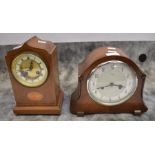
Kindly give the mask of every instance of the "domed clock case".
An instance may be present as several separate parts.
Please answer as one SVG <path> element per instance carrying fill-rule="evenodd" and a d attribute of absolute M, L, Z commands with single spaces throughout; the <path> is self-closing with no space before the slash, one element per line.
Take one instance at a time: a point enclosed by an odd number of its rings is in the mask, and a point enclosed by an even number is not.
<path fill-rule="evenodd" d="M 91 52 L 81 64 L 79 64 L 79 69 L 78 86 L 74 93 L 73 93 L 71 97 L 70 110 L 73 114 L 75 114 L 83 116 L 84 114 L 103 113 L 127 113 L 140 114 L 147 111 L 147 107 L 145 105 L 143 101 L 143 88 L 146 75 L 142 72 L 136 64 L 120 49 L 112 47 L 102 47 L 96 49 Z"/>
<path fill-rule="evenodd" d="M 8 52 L 6 56 L 6 62 L 10 78 L 15 99 L 16 103 L 13 110 L 15 114 L 61 114 L 61 106 L 63 98 L 63 92 L 60 88 L 59 83 L 58 70 L 58 66 L 56 46 L 51 42 L 42 40 L 36 37 L 30 38 L 30 40 Z"/>

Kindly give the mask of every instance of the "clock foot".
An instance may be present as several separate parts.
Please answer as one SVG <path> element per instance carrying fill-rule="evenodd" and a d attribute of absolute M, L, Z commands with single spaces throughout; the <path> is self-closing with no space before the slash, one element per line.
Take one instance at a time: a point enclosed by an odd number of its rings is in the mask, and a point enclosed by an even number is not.
<path fill-rule="evenodd" d="M 142 111 L 140 110 L 136 110 L 133 112 L 135 116 L 136 114 L 138 116 L 142 114 Z"/>
<path fill-rule="evenodd" d="M 85 113 L 84 115 L 84 112 L 78 112 L 75 114 L 79 117 L 84 117 Z"/>

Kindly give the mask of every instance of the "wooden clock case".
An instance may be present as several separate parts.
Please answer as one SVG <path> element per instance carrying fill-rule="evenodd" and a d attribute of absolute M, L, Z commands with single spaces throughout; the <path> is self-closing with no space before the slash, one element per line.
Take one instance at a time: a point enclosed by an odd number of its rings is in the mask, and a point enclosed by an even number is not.
<path fill-rule="evenodd" d="M 71 113 L 83 116 L 84 114 L 103 113 L 127 113 L 140 114 L 147 111 L 147 107 L 145 105 L 143 101 L 143 90 L 145 78 L 146 76 L 132 60 L 128 58 L 129 57 L 120 50 L 122 49 L 108 47 L 104 48 L 105 47 L 100 47 L 102 48 L 98 48 L 91 52 L 81 64 L 79 64 L 79 69 L 78 86 L 74 93 L 72 94 L 71 98 L 70 109 Z M 135 71 L 137 75 L 138 81 L 138 85 L 136 90 L 132 97 L 123 103 L 118 105 L 112 106 L 101 105 L 95 102 L 89 95 L 87 89 L 87 80 L 89 77 L 92 70 L 100 64 L 107 61 L 111 61 L 109 60 L 119 60 L 124 62 L 130 65 Z"/>
<path fill-rule="evenodd" d="M 13 110 L 15 114 L 60 114 L 61 112 L 61 107 L 63 99 L 63 91 L 61 90 L 59 85 L 58 68 L 57 54 L 56 47 L 52 42 L 41 40 L 36 37 L 34 37 L 29 40 L 23 44 L 19 46 L 8 52 L 5 58 L 6 58 L 6 62 L 8 69 L 9 74 L 16 103 L 16 104 Z M 32 87 L 27 87 L 19 83 L 14 77 L 11 70 L 11 65 L 14 58 L 22 53 L 28 51 L 33 52 L 39 55 L 40 57 L 45 63 L 47 67 L 48 71 L 48 76 L 46 81 L 41 86 L 30 88 Z"/>

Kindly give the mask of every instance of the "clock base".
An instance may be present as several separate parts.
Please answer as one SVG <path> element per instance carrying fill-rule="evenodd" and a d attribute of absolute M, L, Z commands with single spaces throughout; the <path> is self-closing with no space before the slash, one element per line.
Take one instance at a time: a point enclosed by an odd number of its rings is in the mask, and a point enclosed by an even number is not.
<path fill-rule="evenodd" d="M 145 112 L 148 110 L 146 109 L 142 111 L 140 110 L 142 112 L 137 113 L 137 112 L 134 111 L 136 110 L 130 110 L 132 111 L 126 110 L 125 112 L 125 109 L 122 113 L 122 111 L 116 111 L 118 112 L 114 111 L 103 111 L 105 110 L 101 111 L 100 110 L 98 111 L 92 111 L 94 112 L 90 111 L 86 111 L 88 110 L 81 112 L 82 111 L 78 112 L 80 111 L 75 111 L 71 110 L 71 113 L 76 115 L 78 117 L 84 117 L 85 115 L 98 114 L 118 114 L 127 113 L 132 114 L 136 116 L 140 116 Z"/>
<path fill-rule="evenodd" d="M 77 115 L 79 117 L 83 117 L 84 115 L 93 114 L 113 114 L 128 113 L 139 116 L 148 110 L 148 109 L 145 105 L 143 101 L 135 103 L 133 102 L 124 103 L 119 105 L 113 106 L 107 106 L 94 103 L 95 104 L 86 102 L 85 103 L 81 100 L 80 99 L 76 93 L 77 92 L 74 92 L 71 97 L 70 112 L 73 114 Z"/>
<path fill-rule="evenodd" d="M 61 108 L 63 100 L 64 94 L 61 90 L 59 97 L 57 105 L 45 106 L 15 106 L 13 110 L 16 115 L 60 115 L 61 113 Z"/>
<path fill-rule="evenodd" d="M 82 108 L 79 109 L 79 107 L 76 107 L 72 106 L 70 110 L 72 114 L 74 114 L 78 116 L 79 117 L 84 117 L 84 115 L 97 114 L 116 114 L 125 113 L 129 113 L 137 116 L 141 116 L 142 114 L 148 110 L 147 107 L 143 106 L 140 108 L 142 110 L 135 110 L 128 107 L 126 108 L 119 108 L 121 109 L 114 108 L 110 108 L 109 106 L 109 109 L 104 107 L 100 107 L 100 109 L 96 109 L 98 108 L 94 106 L 94 109 Z"/>

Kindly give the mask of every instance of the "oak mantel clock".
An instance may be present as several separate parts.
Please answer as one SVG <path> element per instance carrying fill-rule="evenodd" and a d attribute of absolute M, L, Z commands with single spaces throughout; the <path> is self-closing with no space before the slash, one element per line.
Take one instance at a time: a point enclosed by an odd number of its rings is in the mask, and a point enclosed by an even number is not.
<path fill-rule="evenodd" d="M 95 113 L 129 113 L 140 114 L 147 111 L 147 107 L 145 105 L 143 101 L 143 88 L 145 79 L 145 75 L 133 61 L 123 53 L 121 49 L 116 48 L 112 47 L 102 47 L 96 49 L 89 54 L 86 58 L 79 66 L 79 71 L 78 86 L 74 93 L 72 94 L 71 98 L 71 102 L 70 109 L 73 114 L 81 115 Z"/>
<path fill-rule="evenodd" d="M 52 42 L 41 40 L 36 37 L 30 38 L 30 40 L 8 52 L 6 56 L 6 62 L 8 69 L 11 82 L 16 103 L 16 104 L 13 110 L 15 114 L 60 114 L 61 110 L 61 106 L 63 98 L 63 93 L 59 86 L 58 67 L 56 47 Z"/>

